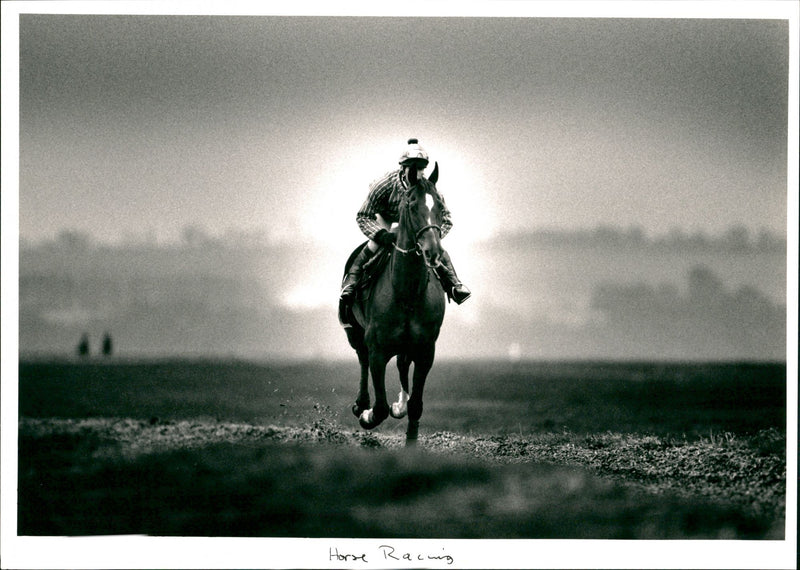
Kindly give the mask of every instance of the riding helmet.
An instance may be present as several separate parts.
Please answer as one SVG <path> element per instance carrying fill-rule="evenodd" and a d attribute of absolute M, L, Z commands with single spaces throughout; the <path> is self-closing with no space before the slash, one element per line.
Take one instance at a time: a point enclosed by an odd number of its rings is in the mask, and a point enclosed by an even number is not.
<path fill-rule="evenodd" d="M 410 138 L 407 143 L 408 145 L 400 157 L 399 164 L 404 165 L 413 162 L 424 162 L 424 165 L 427 165 L 429 161 L 428 155 L 424 149 L 419 144 L 418 139 L 414 138 Z"/>

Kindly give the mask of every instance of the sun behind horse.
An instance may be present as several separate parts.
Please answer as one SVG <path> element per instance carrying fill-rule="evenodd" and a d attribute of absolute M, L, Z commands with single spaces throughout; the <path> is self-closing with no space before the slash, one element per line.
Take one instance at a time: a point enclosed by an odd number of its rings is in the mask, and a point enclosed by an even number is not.
<path fill-rule="evenodd" d="M 442 203 L 435 186 L 438 176 L 438 164 L 429 179 L 420 178 L 401 202 L 396 243 L 384 268 L 370 286 L 360 293 L 352 307 L 352 318 L 345 329 L 351 346 L 356 350 L 361 368 L 360 389 L 353 410 L 363 428 L 374 429 L 390 415 L 399 419 L 408 414 L 407 444 L 413 444 L 417 438 L 420 418 L 423 410 L 423 393 L 426 379 L 434 361 L 435 347 L 445 312 L 445 293 L 434 272 L 443 253 L 440 228 Z M 402 390 L 397 401 L 390 407 L 387 400 L 385 380 L 386 364 L 396 355 Z M 370 407 L 368 378 L 371 374 L 375 399 L 374 406 Z M 410 394 L 408 373 L 412 362 L 414 367 Z"/>

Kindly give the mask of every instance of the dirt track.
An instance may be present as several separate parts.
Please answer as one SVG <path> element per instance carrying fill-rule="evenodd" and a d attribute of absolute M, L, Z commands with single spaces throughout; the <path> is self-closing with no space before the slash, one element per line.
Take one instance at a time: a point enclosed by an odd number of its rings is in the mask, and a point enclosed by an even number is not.
<path fill-rule="evenodd" d="M 98 418 L 79 420 L 22 418 L 20 422 L 21 450 L 21 523 L 33 534 L 51 532 L 52 518 L 61 521 L 58 533 L 137 532 L 172 534 L 327 536 L 404 536 L 412 527 L 419 537 L 439 533 L 452 537 L 739 538 L 779 538 L 784 533 L 782 520 L 785 466 L 780 457 L 781 438 L 769 431 L 747 440 L 730 436 L 689 443 L 644 436 L 616 434 L 582 437 L 564 433 L 534 436 L 466 436 L 442 431 L 421 437 L 418 451 L 405 450 L 402 436 L 345 429 L 323 418 L 303 428 L 208 421 L 171 421 Z M 74 510 L 84 492 L 98 494 L 111 507 L 123 496 L 133 495 L 139 511 L 132 519 L 112 521 Z M 184 494 L 199 481 L 215 491 L 215 501 L 206 498 L 183 512 L 198 497 L 193 494 L 171 511 L 156 516 L 152 498 Z M 66 490 L 76 495 L 51 517 L 36 514 L 48 492 L 58 493 L 58 471 L 71 479 Z M 205 516 L 243 495 L 261 507 L 258 517 L 248 508 L 230 506 L 232 521 L 220 525 L 219 519 Z M 363 518 L 376 508 L 417 520 L 416 525 L 397 527 L 390 522 L 397 517 Z M 283 512 L 288 508 L 297 515 L 296 525 L 275 526 L 264 512 Z M 294 500 L 290 508 L 264 489 L 277 489 Z M 45 495 L 26 496 L 26 490 L 44 489 Z"/>

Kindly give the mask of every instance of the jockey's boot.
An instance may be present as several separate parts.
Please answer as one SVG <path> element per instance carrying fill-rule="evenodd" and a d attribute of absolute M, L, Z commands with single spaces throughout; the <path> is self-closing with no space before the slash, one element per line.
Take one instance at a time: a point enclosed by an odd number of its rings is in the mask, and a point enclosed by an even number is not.
<path fill-rule="evenodd" d="M 444 288 L 452 298 L 459 305 L 468 299 L 471 295 L 471 291 L 459 279 L 452 264 L 451 258 L 447 252 L 443 250 L 441 258 L 441 262 L 436 271 Z"/>
<path fill-rule="evenodd" d="M 374 254 L 368 246 L 364 246 L 353 262 L 345 278 L 340 295 L 340 301 L 347 304 L 351 303 L 355 296 L 356 290 L 365 264 Z"/>

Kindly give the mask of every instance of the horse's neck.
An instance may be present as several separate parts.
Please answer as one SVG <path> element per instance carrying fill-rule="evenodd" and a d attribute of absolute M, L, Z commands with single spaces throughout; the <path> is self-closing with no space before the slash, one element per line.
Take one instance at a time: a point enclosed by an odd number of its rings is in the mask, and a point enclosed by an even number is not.
<path fill-rule="evenodd" d="M 409 237 L 401 220 L 397 240 L 398 246 L 408 253 L 396 249 L 392 256 L 392 287 L 394 291 L 394 297 L 399 300 L 410 302 L 422 295 L 428 278 L 428 270 L 421 255 L 414 251 L 417 245 L 413 235 Z"/>
<path fill-rule="evenodd" d="M 409 302 L 414 301 L 417 297 L 421 295 L 425 283 L 427 283 L 427 269 L 422 261 L 422 257 L 412 252 L 405 254 L 399 251 L 395 251 L 393 255 L 391 273 L 391 279 L 394 296 L 397 300 Z"/>

